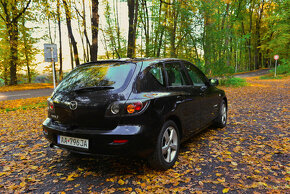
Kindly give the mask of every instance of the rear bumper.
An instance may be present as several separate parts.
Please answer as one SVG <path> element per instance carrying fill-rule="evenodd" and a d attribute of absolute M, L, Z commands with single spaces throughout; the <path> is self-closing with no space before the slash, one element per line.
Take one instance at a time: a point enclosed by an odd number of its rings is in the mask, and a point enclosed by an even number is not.
<path fill-rule="evenodd" d="M 156 131 L 152 127 L 148 127 L 140 125 L 121 125 L 111 130 L 100 130 L 77 128 L 71 130 L 68 128 L 55 124 L 53 124 L 52 120 L 49 118 L 43 122 L 43 131 L 44 135 L 50 143 L 52 147 L 56 146 L 57 147 L 80 153 L 88 154 L 115 155 L 137 155 L 141 157 L 146 157 L 151 154 L 154 149 L 156 144 L 155 139 L 156 141 Z M 87 139 L 89 140 L 89 148 L 87 149 L 58 144 L 57 139 L 59 135 L 78 138 Z M 114 140 L 129 140 L 125 143 L 114 143 Z"/>

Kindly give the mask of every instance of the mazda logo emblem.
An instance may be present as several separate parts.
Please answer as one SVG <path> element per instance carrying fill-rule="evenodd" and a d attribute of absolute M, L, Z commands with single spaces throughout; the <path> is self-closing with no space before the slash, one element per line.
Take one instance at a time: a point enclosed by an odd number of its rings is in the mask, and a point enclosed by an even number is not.
<path fill-rule="evenodd" d="M 69 105 L 70 109 L 72 110 L 76 110 L 77 108 L 77 102 L 75 101 L 71 101 Z"/>

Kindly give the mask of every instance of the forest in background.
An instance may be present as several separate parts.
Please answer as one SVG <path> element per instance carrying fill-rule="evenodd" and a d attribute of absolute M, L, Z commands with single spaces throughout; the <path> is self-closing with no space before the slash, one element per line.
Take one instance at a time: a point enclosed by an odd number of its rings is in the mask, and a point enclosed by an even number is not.
<path fill-rule="evenodd" d="M 37 64 L 35 58 L 37 54 L 43 52 L 42 48 L 36 48 L 36 43 L 43 39 L 50 43 L 58 44 L 59 60 L 57 64 L 57 70 L 59 79 L 63 78 L 63 47 L 70 47 L 71 68 L 83 62 L 94 61 L 102 59 L 145 57 L 165 57 L 186 59 L 199 67 L 209 76 L 219 76 L 241 71 L 255 70 L 264 67 L 273 67 L 274 61 L 273 56 L 277 53 L 280 57 L 279 64 L 289 68 L 289 47 L 290 43 L 289 26 L 290 17 L 289 10 L 290 0 L 143 0 L 27 0 L 0 0 L 0 77 L 6 85 L 16 85 L 24 76 L 27 82 L 31 83 L 36 73 Z M 120 3 L 126 3 L 129 23 L 126 34 L 120 29 L 120 14 L 124 14 L 124 10 L 120 10 Z M 37 28 L 31 27 L 31 23 L 38 25 L 47 25 L 45 36 L 34 37 L 33 34 Z M 97 54 L 100 46 L 104 47 L 105 55 Z M 63 31 L 67 31 L 68 41 L 63 41 Z M 106 22 L 100 23 L 100 14 L 104 14 Z M 52 26 L 57 26 L 57 32 L 52 32 Z M 61 28 L 61 23 L 66 23 L 66 28 Z M 100 4 L 104 5 L 105 10 L 100 10 Z M 76 35 L 82 38 L 76 40 Z M 57 40 L 52 36 L 58 36 Z M 25 75 L 20 74 L 25 71 Z"/>

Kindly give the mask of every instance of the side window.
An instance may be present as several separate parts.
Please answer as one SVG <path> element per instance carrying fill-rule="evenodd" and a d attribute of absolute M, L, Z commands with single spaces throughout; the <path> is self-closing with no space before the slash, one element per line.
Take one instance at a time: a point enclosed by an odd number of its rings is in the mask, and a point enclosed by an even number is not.
<path fill-rule="evenodd" d="M 188 70 L 188 73 L 195 87 L 196 86 L 204 86 L 206 81 L 206 79 L 204 75 L 193 65 L 191 63 L 185 62 L 187 63 L 184 63 L 185 68 Z"/>
<path fill-rule="evenodd" d="M 171 86 L 177 86 L 188 85 L 184 71 L 181 68 L 180 64 L 175 62 L 176 63 L 165 63 L 165 68 L 167 73 L 168 79 L 168 85 Z"/>
<path fill-rule="evenodd" d="M 154 67 L 149 70 L 149 71 L 160 84 L 164 85 L 163 75 L 162 72 L 162 68 L 159 66 L 155 67 Z"/>
<path fill-rule="evenodd" d="M 140 74 L 136 82 L 136 88 L 138 92 L 145 92 L 158 91 L 162 91 L 166 89 L 165 86 L 164 76 L 163 69 L 163 65 L 161 64 L 156 64 L 156 65 L 148 67 L 142 72 Z"/>

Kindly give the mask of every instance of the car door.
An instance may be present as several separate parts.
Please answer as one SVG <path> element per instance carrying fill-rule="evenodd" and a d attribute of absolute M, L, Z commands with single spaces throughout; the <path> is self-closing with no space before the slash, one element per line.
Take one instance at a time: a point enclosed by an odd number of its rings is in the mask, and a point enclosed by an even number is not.
<path fill-rule="evenodd" d="M 193 84 L 191 88 L 192 90 L 193 95 L 199 96 L 200 102 L 200 125 L 201 127 L 205 127 L 207 125 L 215 118 L 216 114 L 216 109 L 217 99 L 217 94 L 212 92 L 212 88 L 209 84 L 208 80 L 204 74 L 196 67 L 192 64 L 188 62 L 183 63 Z"/>
<path fill-rule="evenodd" d="M 164 65 L 167 77 L 167 85 L 168 91 L 172 92 L 176 92 L 176 107 L 177 105 L 176 111 L 178 116 L 182 123 L 182 128 L 184 129 L 183 134 L 185 138 L 198 128 L 200 127 L 200 120 L 199 115 L 200 117 L 199 111 L 200 113 L 199 99 L 195 97 L 191 91 L 191 83 L 186 74 L 185 71 L 180 62 L 176 61 L 168 62 L 164 63 Z"/>

